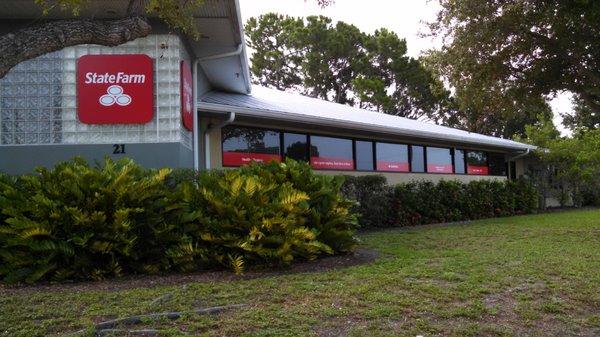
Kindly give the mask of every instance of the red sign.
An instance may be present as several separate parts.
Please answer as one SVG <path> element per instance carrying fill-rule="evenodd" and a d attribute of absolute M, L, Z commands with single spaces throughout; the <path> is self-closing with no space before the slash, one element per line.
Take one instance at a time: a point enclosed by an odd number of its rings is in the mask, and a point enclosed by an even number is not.
<path fill-rule="evenodd" d="M 238 166 L 247 165 L 252 162 L 265 163 L 271 161 L 281 161 L 281 157 L 279 155 L 269 154 L 255 153 L 233 152 L 223 152 L 222 162 L 224 166 Z"/>
<path fill-rule="evenodd" d="M 489 170 L 487 166 L 481 166 L 467 165 L 467 172 L 468 174 L 479 175 L 487 175 L 489 174 Z"/>
<path fill-rule="evenodd" d="M 427 167 L 427 172 L 430 173 L 453 173 L 453 168 L 452 164 L 428 164 Z"/>
<path fill-rule="evenodd" d="M 395 162 L 381 161 L 377 161 L 377 170 L 379 171 L 383 171 L 404 172 L 409 172 L 409 163 L 405 162 Z"/>
<path fill-rule="evenodd" d="M 180 64 L 180 86 L 181 108 L 181 114 L 182 120 L 184 127 L 188 130 L 193 131 L 193 80 L 191 70 L 189 65 L 186 60 L 182 60 Z"/>
<path fill-rule="evenodd" d="M 84 55 L 77 60 L 77 93 L 78 115 L 81 122 L 88 124 L 143 124 L 149 122 L 153 116 L 153 68 L 152 59 L 146 55 L 134 54 L 136 55 Z"/>
<path fill-rule="evenodd" d="M 310 162 L 311 166 L 316 169 L 326 169 L 347 170 L 354 170 L 354 161 L 350 159 L 329 157 L 311 157 Z"/>

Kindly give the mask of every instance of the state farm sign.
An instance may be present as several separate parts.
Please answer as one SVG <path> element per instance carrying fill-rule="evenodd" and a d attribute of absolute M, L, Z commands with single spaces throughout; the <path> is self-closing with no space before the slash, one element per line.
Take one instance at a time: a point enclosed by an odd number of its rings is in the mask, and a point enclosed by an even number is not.
<path fill-rule="evenodd" d="M 181 107 L 181 111 L 182 119 L 184 127 L 188 130 L 193 131 L 193 79 L 190 66 L 186 60 L 182 60 L 180 64 L 180 87 Z"/>
<path fill-rule="evenodd" d="M 86 55 L 79 58 L 77 62 L 77 93 L 78 115 L 81 122 L 88 124 L 143 124 L 149 122 L 153 116 L 153 74 L 152 59 L 146 55 Z"/>

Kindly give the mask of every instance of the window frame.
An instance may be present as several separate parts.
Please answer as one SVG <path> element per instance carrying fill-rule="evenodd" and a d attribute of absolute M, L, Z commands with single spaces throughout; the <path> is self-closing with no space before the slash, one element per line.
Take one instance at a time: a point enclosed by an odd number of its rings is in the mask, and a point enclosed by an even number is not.
<path fill-rule="evenodd" d="M 424 146 L 425 167 L 425 171 L 424 173 L 430 174 L 434 174 L 438 175 L 443 174 L 447 175 L 450 174 L 455 174 L 455 170 L 454 155 L 453 148 L 444 147 L 436 146 Z M 444 149 L 448 149 L 450 152 L 451 163 L 452 167 L 452 171 L 451 173 L 445 172 L 429 172 L 428 170 L 429 162 L 427 152 L 429 148 Z"/>

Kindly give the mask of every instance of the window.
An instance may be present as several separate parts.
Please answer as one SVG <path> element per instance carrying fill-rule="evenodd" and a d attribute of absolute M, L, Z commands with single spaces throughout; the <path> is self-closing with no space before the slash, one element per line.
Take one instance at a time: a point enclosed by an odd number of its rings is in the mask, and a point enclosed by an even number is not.
<path fill-rule="evenodd" d="M 376 143 L 377 169 L 379 171 L 409 172 L 408 145 L 385 143 Z"/>
<path fill-rule="evenodd" d="M 424 151 L 424 147 L 420 146 L 416 146 L 412 145 L 411 148 L 411 172 L 425 172 L 425 164 Z"/>
<path fill-rule="evenodd" d="M 465 151 L 463 150 L 455 149 L 454 152 L 454 172 L 458 174 L 464 174 L 466 173 L 465 166 Z"/>
<path fill-rule="evenodd" d="M 427 147 L 427 173 L 453 173 L 452 158 L 450 149 L 444 148 L 431 147 Z"/>
<path fill-rule="evenodd" d="M 352 140 L 338 138 L 319 136 L 311 136 L 310 139 L 311 144 L 310 155 L 310 163 L 313 168 L 318 169 L 352 170 L 354 169 L 354 165 L 352 144 Z"/>
<path fill-rule="evenodd" d="M 239 166 L 248 164 L 253 161 L 260 162 L 267 162 L 272 160 L 281 161 L 280 150 L 280 143 L 279 132 L 266 130 L 241 127 L 228 127 L 222 129 L 222 146 L 223 152 L 222 160 L 223 166 Z"/>
<path fill-rule="evenodd" d="M 371 171 L 374 170 L 373 155 L 373 142 L 369 141 L 355 141 L 356 165 L 356 169 L 359 170 Z"/>
<path fill-rule="evenodd" d="M 284 153 L 286 157 L 299 161 L 303 161 L 308 162 L 308 136 L 304 134 L 290 133 L 283 133 Z"/>
<path fill-rule="evenodd" d="M 490 153 L 488 154 L 489 158 L 489 174 L 497 176 L 507 176 L 507 163 L 506 163 L 504 154 L 498 153 Z"/>
<path fill-rule="evenodd" d="M 485 152 L 468 151 L 467 154 L 467 173 L 475 175 L 489 175 L 489 170 L 487 164 L 487 156 Z"/>

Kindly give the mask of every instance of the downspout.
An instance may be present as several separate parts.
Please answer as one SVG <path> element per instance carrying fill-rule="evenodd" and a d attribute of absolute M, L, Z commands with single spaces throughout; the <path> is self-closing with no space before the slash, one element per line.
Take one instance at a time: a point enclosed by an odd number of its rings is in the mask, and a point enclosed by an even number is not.
<path fill-rule="evenodd" d="M 196 58 L 194 61 L 193 66 L 193 119 L 193 162 L 195 171 L 199 170 L 199 152 L 198 139 L 199 141 L 198 133 L 200 130 L 198 123 L 198 66 L 200 59 Z"/>
<path fill-rule="evenodd" d="M 210 160 L 210 137 L 209 133 L 215 130 L 220 129 L 234 122 L 236 115 L 234 112 L 228 112 L 228 118 L 224 121 L 220 123 L 215 126 L 211 126 L 207 128 L 204 134 L 205 146 L 205 169 L 211 169 Z"/>
<path fill-rule="evenodd" d="M 194 107 L 193 111 L 195 112 L 193 116 L 194 126 L 194 130 L 200 131 L 198 123 L 198 93 L 197 89 L 198 71 L 198 65 L 204 70 L 204 68 L 201 62 L 228 57 L 240 55 L 244 49 L 241 42 L 234 51 L 212 55 L 195 59 L 193 65 L 193 97 L 194 101 L 193 103 Z M 194 152 L 194 169 L 198 171 L 200 167 L 198 145 L 199 136 L 198 132 L 193 132 Z M 205 138 L 205 167 L 210 169 L 210 153 L 208 135 L 209 129 L 207 129 L 204 134 Z M 233 114 L 233 118 L 235 118 L 235 114 Z"/>

